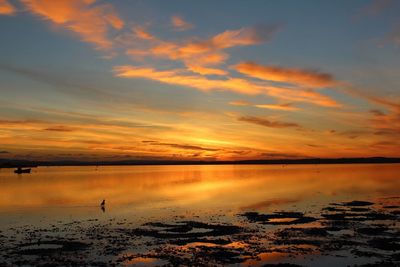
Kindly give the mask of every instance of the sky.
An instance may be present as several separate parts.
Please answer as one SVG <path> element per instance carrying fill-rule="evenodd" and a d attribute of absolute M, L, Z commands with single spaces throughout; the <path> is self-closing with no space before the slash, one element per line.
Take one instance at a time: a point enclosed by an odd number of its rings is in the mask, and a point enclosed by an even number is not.
<path fill-rule="evenodd" d="M 0 159 L 59 160 L 235 160 L 257 159 L 361 157 L 383 156 L 400 157 L 400 1 L 392 0 L 314 1 L 218 0 L 187 1 L 181 0 L 118 0 L 112 1 L 88 0 L 0 0 Z"/>

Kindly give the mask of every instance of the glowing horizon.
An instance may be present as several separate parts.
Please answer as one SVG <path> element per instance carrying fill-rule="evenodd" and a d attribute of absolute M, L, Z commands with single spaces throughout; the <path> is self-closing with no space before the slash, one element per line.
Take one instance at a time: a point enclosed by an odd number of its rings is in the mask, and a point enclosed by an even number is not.
<path fill-rule="evenodd" d="M 185 2 L 176 0 L 166 1 L 26 0 L 0 0 L 0 31 L 2 35 L 0 57 L 0 158 L 43 160 L 131 160 L 139 159 L 204 160 L 232 160 L 318 157 L 323 158 L 384 156 L 400 158 L 400 52 L 400 21 L 397 17 L 400 3 L 395 1 L 343 1 L 327 2 L 303 1 L 294 3 L 287 1 L 217 1 Z"/>

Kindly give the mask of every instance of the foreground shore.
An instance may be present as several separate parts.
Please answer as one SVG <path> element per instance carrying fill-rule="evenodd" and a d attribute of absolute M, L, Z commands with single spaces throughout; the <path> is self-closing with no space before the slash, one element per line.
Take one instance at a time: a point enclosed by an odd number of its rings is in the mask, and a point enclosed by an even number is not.
<path fill-rule="evenodd" d="M 331 204 L 313 212 L 296 210 L 261 213 L 253 210 L 235 214 L 236 221 L 228 220 L 224 214 L 215 214 L 207 218 L 202 218 L 192 215 L 188 218 L 180 216 L 168 221 L 148 221 L 136 226 L 127 219 L 111 219 L 103 222 L 96 219 L 69 222 L 59 221 L 52 223 L 46 227 L 40 227 L 28 225 L 10 228 L 0 232 L 0 266 L 142 266 L 215 266 L 232 265 L 257 266 L 400 266 L 400 197 L 390 197 L 374 202 L 356 200 Z"/>

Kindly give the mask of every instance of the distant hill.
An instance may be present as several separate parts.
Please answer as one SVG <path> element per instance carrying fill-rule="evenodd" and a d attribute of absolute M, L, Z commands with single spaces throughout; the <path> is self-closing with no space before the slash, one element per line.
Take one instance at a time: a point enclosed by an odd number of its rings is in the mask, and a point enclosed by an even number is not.
<path fill-rule="evenodd" d="M 93 166 L 132 165 L 210 165 L 233 164 L 288 164 L 351 164 L 372 163 L 376 164 L 383 163 L 400 163 L 400 158 L 372 157 L 367 158 L 319 158 L 297 159 L 267 159 L 253 160 L 231 161 L 184 161 L 162 160 L 136 160 L 114 161 L 35 161 L 11 159 L 0 159 L 0 168 L 32 167 L 43 166 Z"/>

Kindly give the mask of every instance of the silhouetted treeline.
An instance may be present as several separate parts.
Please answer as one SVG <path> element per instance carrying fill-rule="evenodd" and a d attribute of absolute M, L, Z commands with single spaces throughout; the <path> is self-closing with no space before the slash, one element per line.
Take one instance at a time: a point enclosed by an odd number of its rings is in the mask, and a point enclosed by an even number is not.
<path fill-rule="evenodd" d="M 0 159 L 0 168 L 32 167 L 43 166 L 96 166 L 141 165 L 210 165 L 233 164 L 278 164 L 282 165 L 291 164 L 343 164 L 380 163 L 400 163 L 400 158 L 371 157 L 369 158 L 319 158 L 297 159 L 279 159 L 257 160 L 227 161 L 201 161 L 189 160 L 185 161 L 171 160 L 135 160 L 113 161 L 40 161 L 18 160 L 14 160 Z"/>

